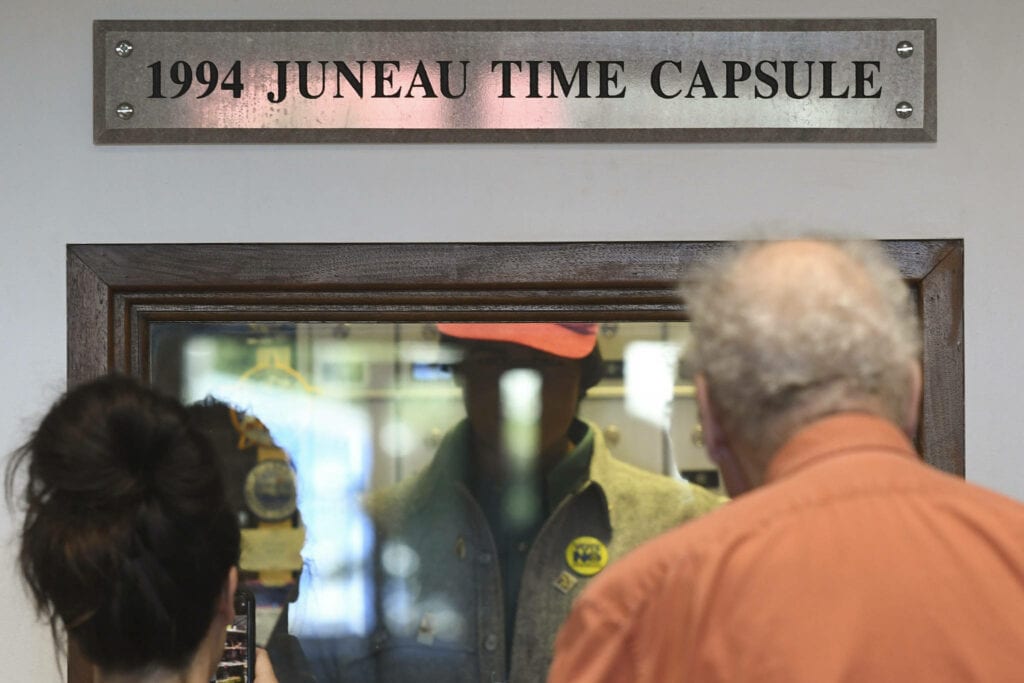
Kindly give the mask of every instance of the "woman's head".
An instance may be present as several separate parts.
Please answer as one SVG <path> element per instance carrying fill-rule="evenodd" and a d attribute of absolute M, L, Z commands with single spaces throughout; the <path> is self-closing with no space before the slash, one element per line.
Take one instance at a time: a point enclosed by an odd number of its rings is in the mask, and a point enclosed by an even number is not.
<path fill-rule="evenodd" d="M 25 518 L 21 538 L 20 565 L 39 611 L 47 616 L 56 635 L 59 624 L 93 662 L 105 671 L 129 671 L 154 665 L 178 670 L 190 661 L 210 627 L 229 572 L 238 561 L 240 542 L 237 520 L 225 500 L 224 488 L 214 456 L 206 439 L 190 425 L 188 414 L 177 401 L 163 396 L 126 377 L 108 376 L 72 389 L 52 407 L 26 445 L 17 452 L 7 468 L 8 496 L 20 468 L 28 470 L 24 491 Z"/>

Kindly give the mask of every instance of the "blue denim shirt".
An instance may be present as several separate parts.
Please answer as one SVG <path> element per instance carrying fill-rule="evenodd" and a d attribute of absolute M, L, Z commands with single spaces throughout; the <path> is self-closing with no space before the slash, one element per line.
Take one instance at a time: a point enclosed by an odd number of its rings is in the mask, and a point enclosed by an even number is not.
<path fill-rule="evenodd" d="M 333 645 L 321 643 L 318 647 L 332 648 L 330 669 L 317 672 L 319 683 L 358 681 L 388 683 L 435 681 L 458 683 L 537 683 L 544 680 L 551 661 L 555 637 L 573 602 L 592 577 L 578 575 L 567 565 L 566 549 L 573 540 L 585 536 L 597 538 L 606 546 L 610 563 L 652 536 L 719 506 L 725 499 L 696 485 L 636 468 L 613 458 L 597 428 L 581 422 L 586 434 L 576 447 L 589 450 L 589 460 L 583 457 L 582 477 L 568 476 L 569 492 L 550 509 L 524 555 L 512 633 L 506 615 L 505 587 L 494 536 L 480 506 L 465 484 L 461 465 L 468 456 L 469 426 L 463 422 L 446 435 L 433 461 L 420 474 L 371 496 L 366 505 L 376 529 L 377 559 L 375 571 L 374 627 L 370 638 Z M 384 558 L 396 548 L 413 561 L 395 569 Z"/>

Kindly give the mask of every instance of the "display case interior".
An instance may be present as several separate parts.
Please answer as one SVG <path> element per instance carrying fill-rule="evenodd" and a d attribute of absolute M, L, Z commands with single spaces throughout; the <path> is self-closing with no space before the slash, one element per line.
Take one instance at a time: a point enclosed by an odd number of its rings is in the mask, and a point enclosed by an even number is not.
<path fill-rule="evenodd" d="M 239 515 L 250 549 L 243 552 L 243 575 L 257 598 L 256 641 L 265 644 L 280 632 L 316 642 L 342 634 L 371 637 L 382 613 L 410 629 L 411 643 L 440 648 L 447 629 L 460 622 L 442 609 L 406 609 L 417 596 L 390 592 L 378 581 L 381 568 L 402 574 L 434 552 L 429 547 L 419 560 L 396 546 L 381 547 L 375 542 L 379 521 L 366 513 L 365 500 L 409 485 L 432 464 L 442 445 L 477 406 L 467 398 L 464 359 L 443 342 L 437 323 L 592 326 L 601 360 L 599 381 L 588 387 L 574 414 L 617 459 L 645 471 L 721 493 L 717 472 L 702 450 L 687 356 L 688 328 L 685 305 L 676 294 L 677 282 L 730 245 L 713 243 L 650 243 L 363 245 L 73 245 L 68 248 L 69 380 L 74 383 L 112 369 L 134 374 L 189 403 L 216 396 L 266 428 L 266 442 L 240 425 L 238 448 L 252 453 L 239 482 Z M 962 244 L 954 239 L 886 242 L 916 296 L 923 324 L 924 406 L 918 443 L 927 461 L 956 474 L 963 473 Z M 69 665 L 70 683 L 91 683 L 91 667 L 73 652 Z M 466 557 L 468 544 L 459 536 L 443 543 L 445 554 Z M 516 405 L 546 405 L 539 392 L 524 400 L 508 399 Z M 527 368 L 543 379 L 547 370 L 535 364 Z M 498 651 L 483 637 L 473 646 Z"/>

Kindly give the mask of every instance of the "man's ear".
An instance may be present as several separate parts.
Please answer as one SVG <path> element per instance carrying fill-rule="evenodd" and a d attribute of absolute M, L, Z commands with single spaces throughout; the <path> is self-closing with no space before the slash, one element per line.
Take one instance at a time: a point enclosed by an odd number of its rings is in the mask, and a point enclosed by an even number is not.
<path fill-rule="evenodd" d="M 909 375 L 910 389 L 907 398 L 907 403 L 903 409 L 903 429 L 910 439 L 914 439 L 917 431 L 921 408 L 923 385 L 922 367 L 918 361 L 912 361 Z"/>
<path fill-rule="evenodd" d="M 696 397 L 702 437 L 707 454 L 712 461 L 721 466 L 724 459 L 728 457 L 727 448 L 727 442 L 718 419 L 717 412 L 711 402 L 706 377 L 702 374 L 698 374 L 695 378 Z"/>
<path fill-rule="evenodd" d="M 703 439 L 708 456 L 717 466 L 722 476 L 726 489 L 731 496 L 737 496 L 751 489 L 752 483 L 722 428 L 717 412 L 711 400 L 707 380 L 703 374 L 698 374 L 695 379 L 696 395 Z"/>

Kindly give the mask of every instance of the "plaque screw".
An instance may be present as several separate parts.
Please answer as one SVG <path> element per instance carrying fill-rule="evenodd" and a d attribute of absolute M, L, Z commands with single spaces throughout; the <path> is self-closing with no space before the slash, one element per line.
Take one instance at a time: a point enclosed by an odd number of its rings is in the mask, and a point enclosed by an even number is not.
<path fill-rule="evenodd" d="M 896 106 L 895 111 L 898 117 L 902 119 L 907 119 L 912 115 L 914 110 L 912 105 L 907 102 L 901 102 Z"/>
<path fill-rule="evenodd" d="M 897 54 L 902 58 L 908 58 L 912 55 L 914 51 L 914 47 L 912 43 L 908 41 L 902 41 L 897 44 L 896 50 Z"/>
<path fill-rule="evenodd" d="M 118 117 L 123 120 L 128 120 L 134 115 L 135 111 L 134 107 L 129 103 L 120 103 L 115 110 Z"/>
<path fill-rule="evenodd" d="M 114 49 L 116 53 L 121 57 L 124 58 L 128 57 L 132 53 L 134 48 L 132 44 L 128 40 L 123 40 L 118 42 Z"/>

